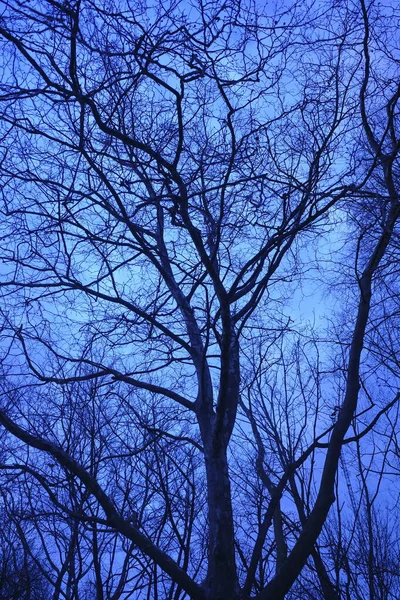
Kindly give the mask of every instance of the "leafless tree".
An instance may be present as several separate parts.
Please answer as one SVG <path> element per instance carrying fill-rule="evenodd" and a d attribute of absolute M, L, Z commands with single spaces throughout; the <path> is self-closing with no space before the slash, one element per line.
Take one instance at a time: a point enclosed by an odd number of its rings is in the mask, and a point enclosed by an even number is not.
<path fill-rule="evenodd" d="M 400 393 L 394 363 L 384 364 L 385 349 L 380 340 L 397 317 L 397 298 L 389 289 L 397 273 L 399 199 L 398 46 L 394 33 L 400 14 L 373 1 L 290 2 L 279 9 L 250 0 L 167 2 L 12 0 L 3 3 L 0 24 L 3 62 L 0 95 L 1 143 L 1 185 L 2 396 L 0 423 L 6 431 L 2 469 L 22 474 L 65 525 L 66 543 L 54 571 L 70 570 L 69 582 L 79 579 L 102 600 L 107 594 L 136 593 L 145 598 L 241 599 L 278 600 L 309 588 L 310 597 L 337 598 L 339 591 L 318 540 L 334 501 L 342 448 L 359 442 L 397 402 Z M 353 236 L 337 256 L 350 267 L 345 324 L 336 335 L 340 353 L 302 322 L 295 308 L 300 292 L 317 277 L 324 282 L 323 243 L 334 250 L 340 236 L 348 237 Z M 371 396 L 371 373 L 382 379 L 390 369 L 390 377 L 381 400 Z"/>

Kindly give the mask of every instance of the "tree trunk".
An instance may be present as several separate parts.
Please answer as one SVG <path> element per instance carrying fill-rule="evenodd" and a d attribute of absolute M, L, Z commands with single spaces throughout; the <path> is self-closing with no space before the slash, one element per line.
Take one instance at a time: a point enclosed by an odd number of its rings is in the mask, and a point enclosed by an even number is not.
<path fill-rule="evenodd" d="M 208 494 L 209 539 L 208 548 L 208 571 L 206 583 L 206 596 L 208 600 L 240 599 L 240 595 L 238 586 L 235 557 L 233 517 L 231 499 L 231 492 L 226 451 L 222 450 L 217 453 L 206 455 L 206 467 Z"/>

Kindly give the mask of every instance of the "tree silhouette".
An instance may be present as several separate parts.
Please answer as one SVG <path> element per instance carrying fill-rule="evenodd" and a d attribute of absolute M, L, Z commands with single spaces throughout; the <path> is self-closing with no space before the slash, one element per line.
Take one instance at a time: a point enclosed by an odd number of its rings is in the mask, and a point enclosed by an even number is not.
<path fill-rule="evenodd" d="M 40 1 L 31 3 L 6 1 L 0 21 L 3 54 L 1 95 L 1 260 L 3 381 L 0 420 L 4 430 L 4 470 L 26 478 L 28 488 L 39 490 L 38 517 L 56 511 L 78 527 L 73 547 L 88 547 L 88 558 L 80 560 L 81 575 L 92 564 L 97 598 L 138 588 L 140 579 L 148 597 L 277 600 L 295 592 L 302 573 L 312 570 L 323 598 L 339 597 L 318 541 L 333 502 L 342 447 L 369 435 L 381 416 L 397 405 L 398 389 L 395 368 L 386 379 L 388 397 L 368 403 L 371 368 L 386 374 L 385 353 L 373 352 L 373 344 L 396 317 L 396 300 L 386 287 L 396 274 L 398 202 L 398 86 L 395 30 L 398 14 L 371 2 L 293 2 L 278 10 L 252 1 L 142 2 Z M 343 236 L 353 280 L 347 280 L 347 323 L 334 337 L 344 353 L 326 358 L 322 338 L 295 314 L 296 294 L 318 272 L 327 283 L 323 241 L 333 250 Z M 106 539 L 114 539 L 121 552 L 118 581 L 105 574 Z M 67 550 L 60 561 L 72 568 Z M 395 357 L 396 339 L 386 353 Z M 337 361 L 329 376 L 328 361 Z"/>

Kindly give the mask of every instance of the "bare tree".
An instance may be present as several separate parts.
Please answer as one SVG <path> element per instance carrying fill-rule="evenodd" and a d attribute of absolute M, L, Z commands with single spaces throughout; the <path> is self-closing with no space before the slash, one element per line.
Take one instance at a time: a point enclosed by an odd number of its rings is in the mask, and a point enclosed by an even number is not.
<path fill-rule="evenodd" d="M 46 566 L 33 537 L 26 533 L 20 526 L 15 527 L 13 518 L 10 518 L 7 505 L 2 500 L 1 505 L 0 563 L 0 590 L 1 598 L 5 600 L 51 600 L 51 590 L 47 580 Z"/>
<path fill-rule="evenodd" d="M 142 593 L 138 581 L 142 578 L 144 598 L 244 599 L 279 600 L 303 585 L 316 585 L 326 599 L 339 596 L 318 541 L 333 502 L 342 448 L 364 437 L 398 399 L 398 381 L 392 374 L 389 398 L 364 412 L 371 363 L 384 367 L 373 351 L 396 301 L 385 288 L 395 273 L 397 226 L 400 209 L 398 186 L 398 103 L 400 95 L 394 31 L 399 15 L 372 2 L 294 2 L 276 10 L 253 1 L 197 2 L 36 1 L 5 1 L 0 22 L 3 56 L 1 94 L 1 258 L 3 383 L 0 422 L 7 432 L 4 469 L 27 473 L 60 515 L 74 524 L 68 538 L 80 537 L 79 549 L 90 543 L 90 557 L 78 559 L 83 582 L 88 565 L 98 599 L 122 589 Z M 323 272 L 322 239 L 334 247 L 344 213 L 353 220 L 348 262 L 355 276 L 349 284 L 347 323 L 339 338 L 343 350 L 339 368 L 327 372 L 317 336 L 299 323 L 294 309 L 301 283 L 311 273 Z M 124 546 L 107 575 L 102 546 L 108 538 Z M 66 550 L 55 571 L 77 566 Z"/>

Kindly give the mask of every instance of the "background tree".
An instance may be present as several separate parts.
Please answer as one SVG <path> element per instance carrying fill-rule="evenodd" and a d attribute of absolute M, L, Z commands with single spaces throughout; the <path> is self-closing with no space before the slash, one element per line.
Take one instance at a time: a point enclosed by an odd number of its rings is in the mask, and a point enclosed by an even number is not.
<path fill-rule="evenodd" d="M 5 600 L 49 600 L 51 596 L 49 587 L 45 573 L 46 566 L 42 561 L 34 540 L 29 534 L 24 532 L 21 522 L 25 514 L 18 511 L 19 522 L 17 527 L 14 526 L 14 519 L 7 510 L 7 506 L 2 501 L 1 521 L 2 525 L 0 537 L 0 583 L 1 597 Z"/>

